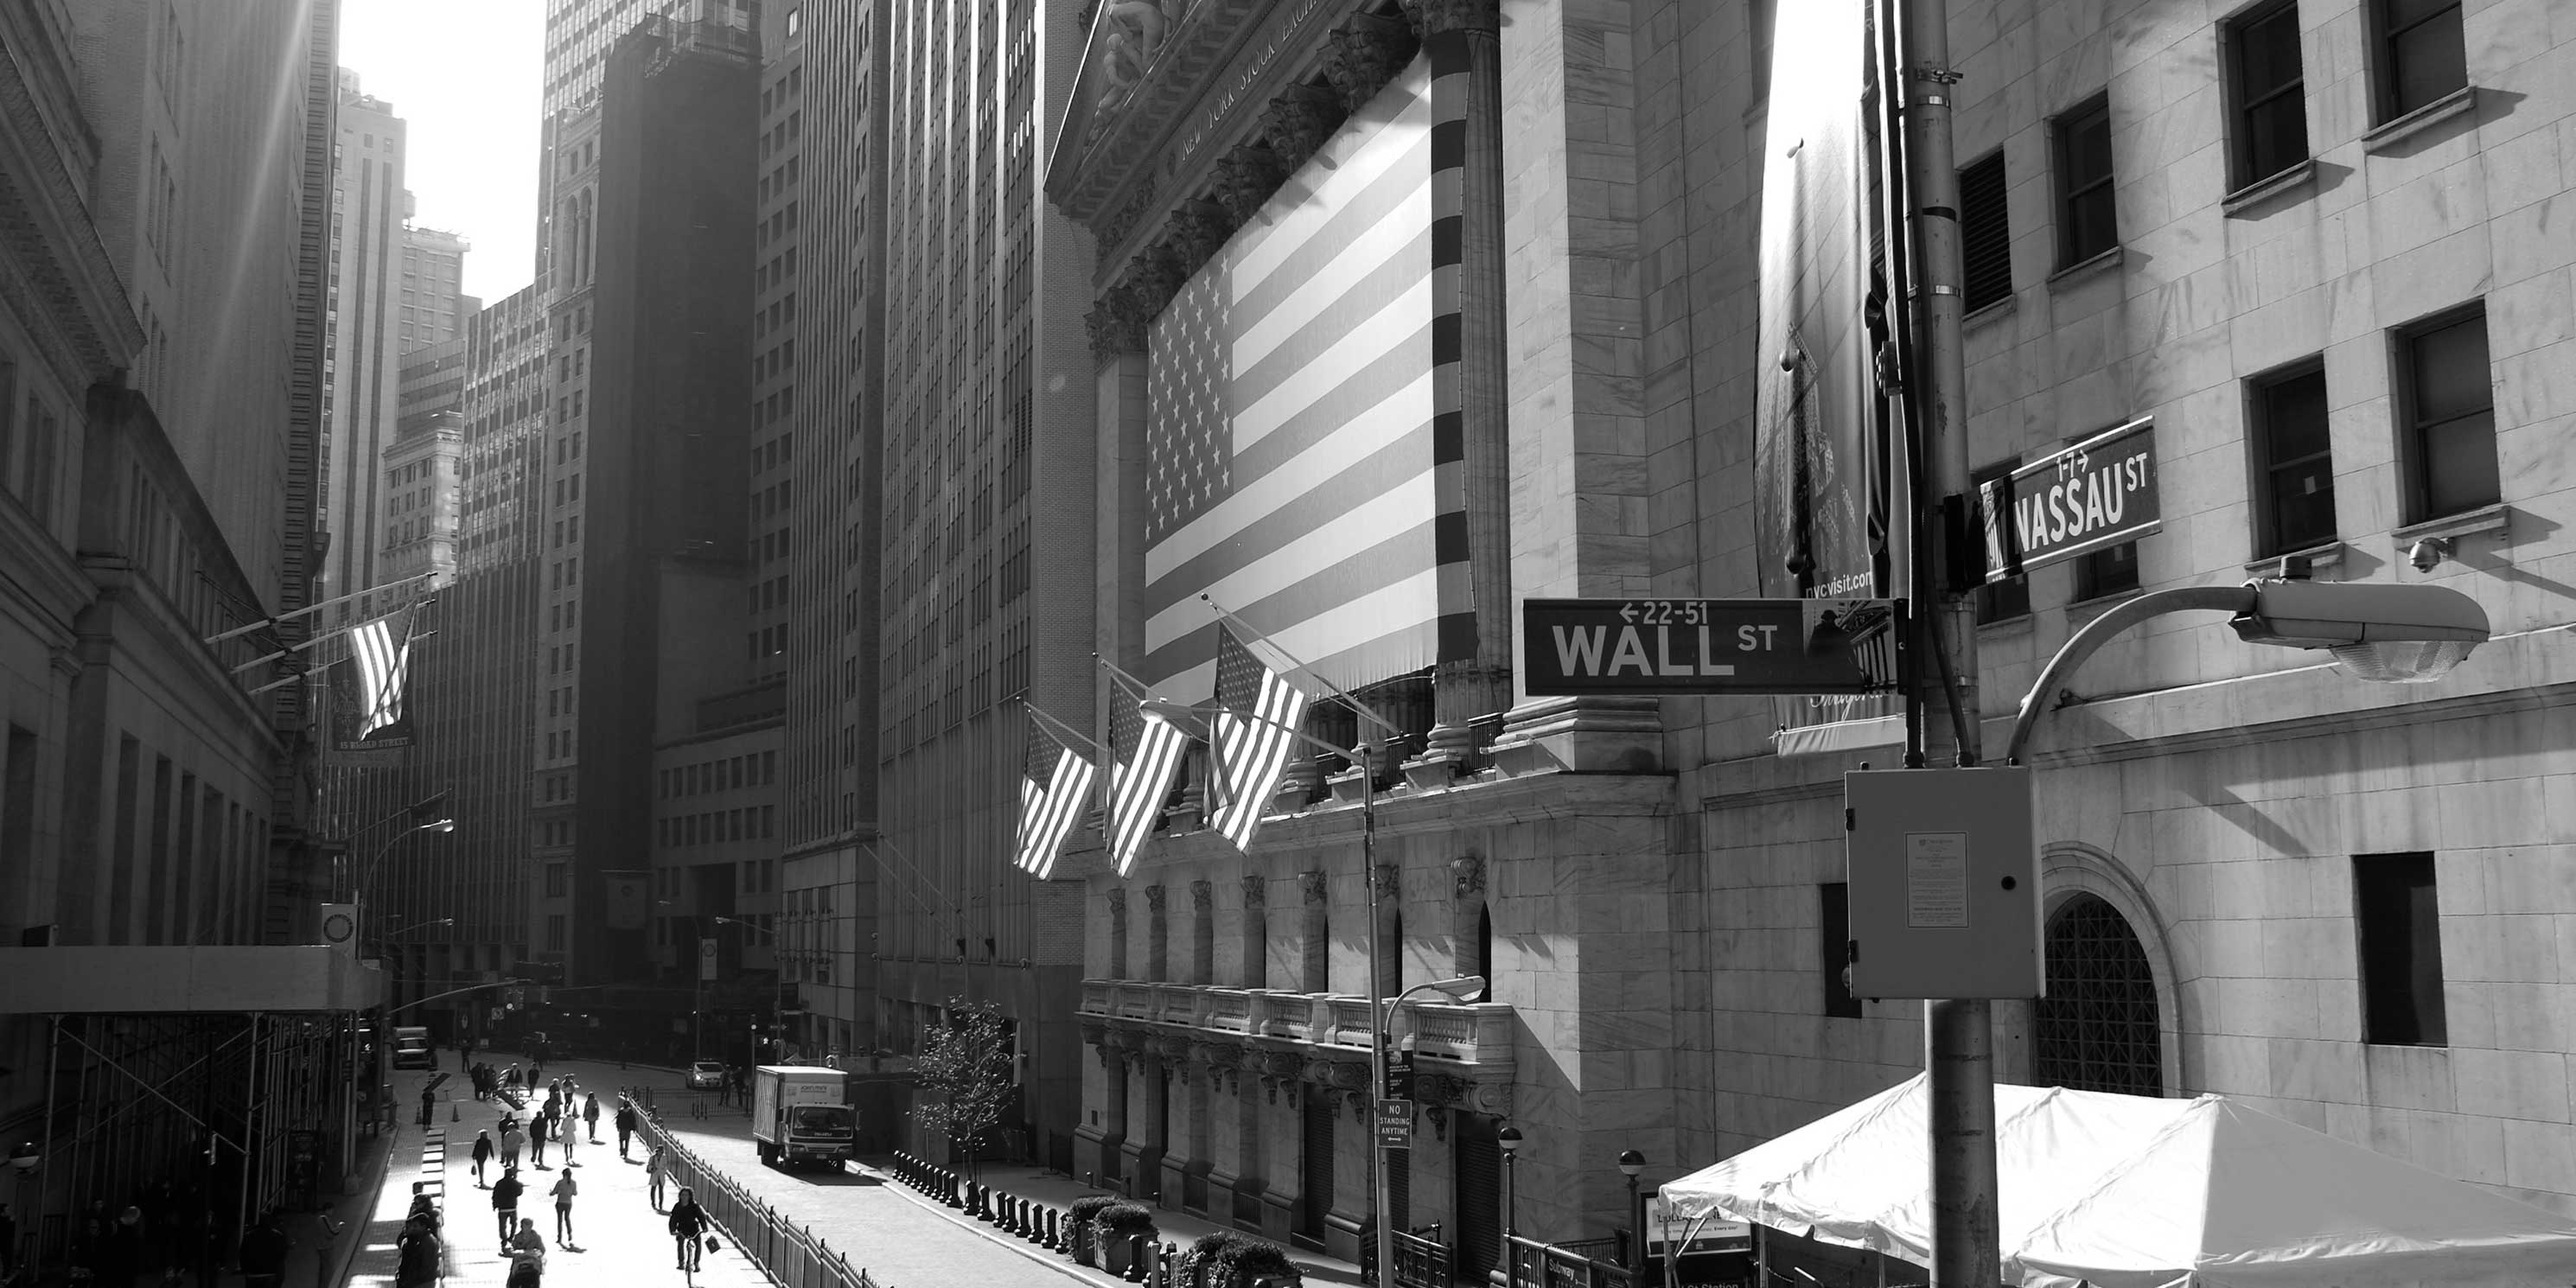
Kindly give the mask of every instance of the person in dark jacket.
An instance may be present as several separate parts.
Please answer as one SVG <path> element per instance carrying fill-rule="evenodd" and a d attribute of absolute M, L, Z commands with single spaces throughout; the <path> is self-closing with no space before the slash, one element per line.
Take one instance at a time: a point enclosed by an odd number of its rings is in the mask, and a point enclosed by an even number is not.
<path fill-rule="evenodd" d="M 485 1180 L 485 1167 L 497 1151 L 488 1129 L 479 1131 L 471 1152 L 473 1171 L 478 1188 L 487 1188 Z"/>
<path fill-rule="evenodd" d="M 711 1224 L 703 1210 L 695 1200 L 692 1188 L 684 1186 L 680 1188 L 667 1220 L 668 1228 L 675 1239 L 678 1258 L 676 1268 L 695 1270 L 699 1264 L 701 1248 L 700 1240 Z"/>
<path fill-rule="evenodd" d="M 516 1232 L 518 1224 L 517 1216 L 519 1199 L 524 1187 L 518 1178 L 517 1168 L 506 1168 L 501 1179 L 491 1187 L 492 1201 L 498 1225 L 498 1236 L 506 1252 L 509 1238 Z"/>
<path fill-rule="evenodd" d="M 279 1288 L 285 1274 L 287 1260 L 295 1241 L 284 1231 L 279 1215 L 272 1211 L 242 1237 L 239 1258 L 247 1288 Z"/>
<path fill-rule="evenodd" d="M 397 1242 L 398 1255 L 397 1288 L 425 1288 L 440 1278 L 440 1245 L 432 1216 L 423 1212 L 416 1212 L 409 1217 Z"/>
<path fill-rule="evenodd" d="M 631 1101 L 627 1101 L 621 1096 L 620 1104 L 614 1115 L 613 1121 L 618 1140 L 621 1161 L 627 1161 L 630 1142 L 638 1124 L 637 1116 Z"/>

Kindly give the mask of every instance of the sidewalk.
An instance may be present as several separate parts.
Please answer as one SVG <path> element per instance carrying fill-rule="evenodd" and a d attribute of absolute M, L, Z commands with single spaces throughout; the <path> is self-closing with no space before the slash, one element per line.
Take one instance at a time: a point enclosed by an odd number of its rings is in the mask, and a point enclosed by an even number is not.
<path fill-rule="evenodd" d="M 338 1282 L 348 1288 L 392 1288 L 398 1264 L 397 1244 L 415 1180 L 442 1194 L 442 1285 L 502 1288 L 508 1276 L 488 1189 L 473 1180 L 470 1151 L 476 1132 L 494 1127 L 506 1105 L 475 1101 L 451 1050 L 441 1054 L 449 1076 L 439 1087 L 433 1123 L 426 1130 L 417 1123 L 417 1104 L 431 1072 L 407 1071 L 393 1075 L 395 1102 L 409 1111 L 392 1137 L 394 1153 L 348 1271 Z M 561 1246 L 554 1241 L 551 1187 L 564 1172 L 561 1153 L 549 1149 L 546 1169 L 533 1168 L 522 1158 L 520 1216 L 536 1219 L 539 1232 L 549 1237 L 545 1281 L 556 1288 L 662 1283 L 677 1288 L 770 1288 L 770 1280 L 727 1240 L 719 1253 L 705 1255 L 694 1277 L 674 1267 L 675 1250 L 663 1216 L 650 1207 L 640 1151 L 632 1162 L 621 1162 L 604 1120 L 601 1144 L 581 1143 L 569 1172 L 580 1188 L 573 1210 L 574 1239 Z M 583 1090 L 612 1094 L 614 1087 L 585 1084 Z M 486 1180 L 498 1180 L 497 1159 Z"/>

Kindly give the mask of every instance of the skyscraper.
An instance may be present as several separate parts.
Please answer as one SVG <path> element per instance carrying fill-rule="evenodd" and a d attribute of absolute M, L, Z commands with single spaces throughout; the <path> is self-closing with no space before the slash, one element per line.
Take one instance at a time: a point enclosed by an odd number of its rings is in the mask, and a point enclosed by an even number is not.
<path fill-rule="evenodd" d="M 461 294 L 462 262 L 469 245 L 460 235 L 444 231 L 406 226 L 403 242 L 397 334 L 401 350 L 462 337 L 481 301 Z"/>
<path fill-rule="evenodd" d="M 404 275 L 411 197 L 405 186 L 406 126 L 388 103 L 363 93 L 356 73 L 340 70 L 338 164 L 334 176 L 328 318 L 332 347 L 324 487 L 320 499 L 328 550 L 316 594 L 324 600 L 378 587 L 381 544 L 376 538 L 387 497 L 379 465 L 399 419 L 399 362 L 406 343 L 404 309 L 418 310 L 418 286 L 404 287 Z M 371 604 L 354 603 L 323 612 L 326 624 L 344 623 Z"/>

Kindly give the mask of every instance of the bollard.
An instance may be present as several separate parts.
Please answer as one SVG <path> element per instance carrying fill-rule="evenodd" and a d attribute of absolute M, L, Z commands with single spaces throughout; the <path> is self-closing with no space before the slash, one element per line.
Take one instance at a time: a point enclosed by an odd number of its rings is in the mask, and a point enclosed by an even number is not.
<path fill-rule="evenodd" d="M 1059 1242 L 1059 1211 L 1050 1207 L 1045 1214 L 1046 1236 L 1045 1243 L 1050 1247 L 1062 1251 L 1064 1246 Z"/>
<path fill-rule="evenodd" d="M 1129 1281 L 1142 1283 L 1146 1281 L 1153 1251 L 1150 1241 L 1146 1235 L 1140 1233 L 1123 1236 L 1129 1240 L 1128 1266 L 1124 1277 Z"/>
<path fill-rule="evenodd" d="M 451 1122 L 455 1122 L 460 1121 L 459 1106 L 452 1097 L 449 1102 L 451 1107 Z"/>

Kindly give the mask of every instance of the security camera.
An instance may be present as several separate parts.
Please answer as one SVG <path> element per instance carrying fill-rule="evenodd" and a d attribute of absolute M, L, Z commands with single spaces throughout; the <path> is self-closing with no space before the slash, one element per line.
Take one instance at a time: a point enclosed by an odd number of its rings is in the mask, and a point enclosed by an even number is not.
<path fill-rule="evenodd" d="M 2452 542 L 2444 538 L 2425 538 L 2412 544 L 2408 556 L 2411 566 L 2419 572 L 2430 573 L 2452 553 Z"/>

